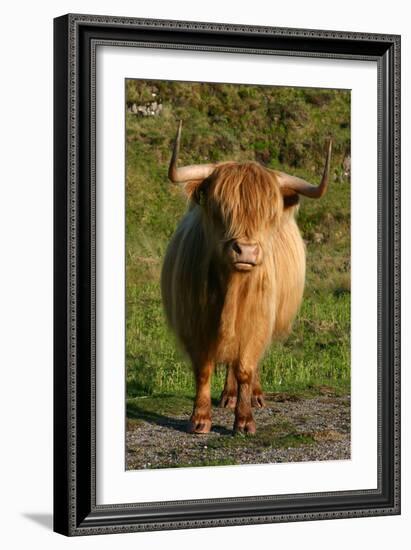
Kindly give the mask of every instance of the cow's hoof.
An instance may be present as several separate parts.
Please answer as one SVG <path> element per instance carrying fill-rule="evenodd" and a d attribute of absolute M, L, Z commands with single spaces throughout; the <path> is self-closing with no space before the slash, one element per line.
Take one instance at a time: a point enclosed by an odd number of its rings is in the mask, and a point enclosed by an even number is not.
<path fill-rule="evenodd" d="M 210 418 L 202 417 L 191 417 L 188 427 L 188 433 L 197 434 L 205 434 L 210 432 L 212 423 Z"/>
<path fill-rule="evenodd" d="M 223 392 L 220 399 L 219 406 L 221 408 L 226 408 L 233 409 L 236 407 L 237 397 L 236 395 L 230 395 L 224 392 Z"/>
<path fill-rule="evenodd" d="M 233 430 L 233 434 L 241 434 L 254 435 L 256 432 L 256 426 L 255 422 L 253 418 L 249 419 L 236 419 L 234 425 Z"/>
<path fill-rule="evenodd" d="M 261 394 L 257 394 L 252 396 L 251 401 L 251 406 L 257 408 L 264 408 L 266 405 L 262 392 Z"/>

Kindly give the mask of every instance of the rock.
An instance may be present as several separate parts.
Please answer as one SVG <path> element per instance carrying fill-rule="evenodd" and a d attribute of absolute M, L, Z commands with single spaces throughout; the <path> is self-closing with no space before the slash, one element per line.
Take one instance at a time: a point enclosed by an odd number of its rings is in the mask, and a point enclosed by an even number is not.
<path fill-rule="evenodd" d="M 351 171 L 351 158 L 348 154 L 344 159 L 343 162 L 344 177 L 350 177 Z"/>
<path fill-rule="evenodd" d="M 156 116 L 160 114 L 163 108 L 163 105 L 157 101 L 152 101 L 154 102 L 149 102 L 144 105 L 138 105 L 134 103 L 131 107 L 128 108 L 129 112 L 140 115 L 145 117 L 150 116 Z"/>

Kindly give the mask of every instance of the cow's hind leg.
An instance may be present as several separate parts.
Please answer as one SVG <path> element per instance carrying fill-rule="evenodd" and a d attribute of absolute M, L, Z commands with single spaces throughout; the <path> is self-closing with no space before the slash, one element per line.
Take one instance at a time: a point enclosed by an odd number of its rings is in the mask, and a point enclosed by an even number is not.
<path fill-rule="evenodd" d="M 265 407 L 265 402 L 261 385 L 260 383 L 258 369 L 256 369 L 254 373 L 253 382 L 251 402 L 252 407 L 261 408 Z"/>
<path fill-rule="evenodd" d="M 188 429 L 189 433 L 195 433 L 200 434 L 209 432 L 211 428 L 211 391 L 210 387 L 211 383 L 211 377 L 214 366 L 212 362 L 207 362 L 195 368 L 196 388 L 196 394 L 192 416 L 191 416 Z"/>
<path fill-rule="evenodd" d="M 226 377 L 224 389 L 222 393 L 220 398 L 219 407 L 224 408 L 229 408 L 234 409 L 236 405 L 238 388 L 237 380 L 235 374 L 234 369 L 232 365 L 227 365 L 226 372 Z"/>
<path fill-rule="evenodd" d="M 219 407 L 224 408 L 229 408 L 234 409 L 237 401 L 238 385 L 232 364 L 227 366 L 225 385 L 220 398 Z M 256 368 L 253 378 L 251 406 L 257 408 L 262 408 L 266 406 L 263 393 L 259 378 L 258 370 Z"/>
<path fill-rule="evenodd" d="M 236 379 L 238 384 L 237 401 L 235 410 L 234 433 L 254 434 L 256 430 L 256 425 L 252 415 L 251 402 L 253 378 L 253 367 L 240 361 L 234 366 Z"/>

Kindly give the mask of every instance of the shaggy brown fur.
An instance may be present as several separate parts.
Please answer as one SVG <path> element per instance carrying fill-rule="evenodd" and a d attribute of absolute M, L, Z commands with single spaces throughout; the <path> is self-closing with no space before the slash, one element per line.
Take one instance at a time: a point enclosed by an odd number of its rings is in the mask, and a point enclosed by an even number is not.
<path fill-rule="evenodd" d="M 185 183 L 185 190 L 190 200 L 189 209 L 179 225 L 168 247 L 164 261 L 161 280 L 163 301 L 167 318 L 179 341 L 191 360 L 196 380 L 197 392 L 189 430 L 196 433 L 209 432 L 211 425 L 210 379 L 216 363 L 225 363 L 227 367 L 227 378 L 221 401 L 222 406 L 235 407 L 234 430 L 250 433 L 256 432 L 251 406 L 263 406 L 264 402 L 258 376 L 258 363 L 273 339 L 280 339 L 288 334 L 302 299 L 305 277 L 305 247 L 295 220 L 298 197 L 296 193 L 286 193 L 281 189 L 276 173 L 254 162 L 238 163 L 229 162 L 218 165 L 206 180 Z M 255 266 L 238 262 L 242 257 L 236 242 L 254 252 Z"/>

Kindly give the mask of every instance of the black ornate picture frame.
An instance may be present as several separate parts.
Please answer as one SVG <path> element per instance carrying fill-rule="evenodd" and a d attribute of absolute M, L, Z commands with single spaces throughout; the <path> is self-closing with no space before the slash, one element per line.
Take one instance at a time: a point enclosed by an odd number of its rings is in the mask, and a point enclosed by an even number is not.
<path fill-rule="evenodd" d="M 400 514 L 400 36 L 371 34 L 125 18 L 69 14 L 55 19 L 54 26 L 54 315 L 54 530 L 68 536 L 140 531 L 388 515 Z M 96 192 L 95 109 L 96 47 L 106 43 L 112 46 L 149 47 L 206 51 L 375 61 L 378 68 L 378 290 L 378 456 L 378 489 L 326 493 L 272 495 L 141 503 L 130 504 L 96 505 L 96 249 Z"/>

